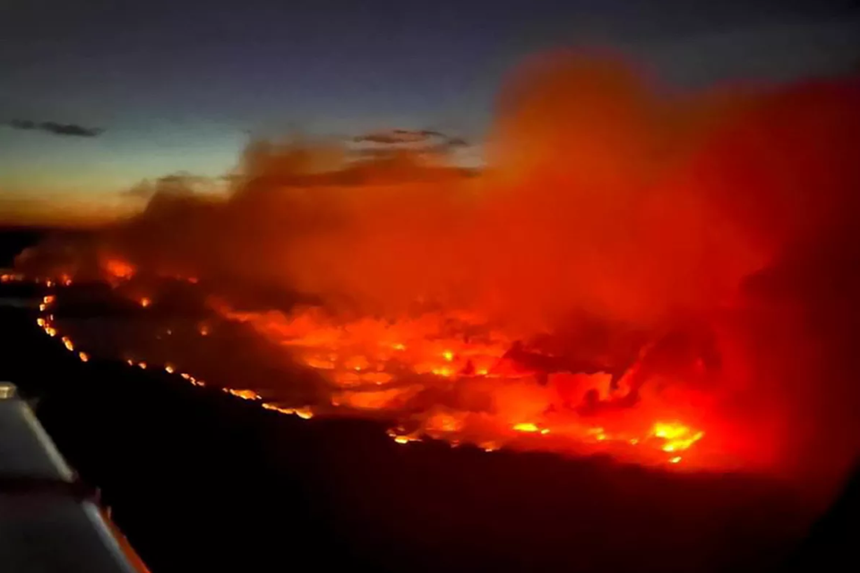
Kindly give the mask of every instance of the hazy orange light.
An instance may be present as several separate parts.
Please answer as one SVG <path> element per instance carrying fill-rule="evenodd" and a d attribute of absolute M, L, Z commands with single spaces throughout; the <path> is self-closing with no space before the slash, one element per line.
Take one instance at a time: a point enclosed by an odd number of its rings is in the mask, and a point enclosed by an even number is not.
<path fill-rule="evenodd" d="M 109 259 L 105 264 L 105 269 L 113 278 L 120 279 L 129 279 L 134 275 L 135 271 L 134 267 L 130 264 L 124 261 L 117 259 Z"/>

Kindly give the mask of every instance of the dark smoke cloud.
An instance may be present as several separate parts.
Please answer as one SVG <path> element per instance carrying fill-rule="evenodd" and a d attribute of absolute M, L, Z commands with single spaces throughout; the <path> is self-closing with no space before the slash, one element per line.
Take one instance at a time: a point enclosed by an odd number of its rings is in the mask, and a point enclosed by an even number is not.
<path fill-rule="evenodd" d="M 103 133 L 105 129 L 85 127 L 77 124 L 69 124 L 46 121 L 38 122 L 30 120 L 12 120 L 5 123 L 8 127 L 21 130 L 34 130 L 60 136 L 83 137 L 97 137 Z"/>
<path fill-rule="evenodd" d="M 376 132 L 355 137 L 352 141 L 391 145 L 429 142 L 434 141 L 454 147 L 467 145 L 466 141 L 462 138 L 449 136 L 438 131 L 432 130 L 413 130 L 393 129 L 395 130 Z"/>

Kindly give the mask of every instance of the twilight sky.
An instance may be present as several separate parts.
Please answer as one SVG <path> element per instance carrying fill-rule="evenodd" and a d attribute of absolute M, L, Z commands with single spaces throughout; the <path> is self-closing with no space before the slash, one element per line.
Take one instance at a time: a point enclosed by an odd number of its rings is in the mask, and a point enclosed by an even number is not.
<path fill-rule="evenodd" d="M 316 134 L 351 136 L 384 128 L 435 129 L 477 140 L 487 127 L 499 82 L 519 59 L 544 48 L 599 43 L 630 51 L 672 83 L 698 87 L 726 78 L 778 81 L 857 68 L 860 61 L 860 14 L 853 0 L 729 0 L 720 2 L 689 0 L 436 0 L 431 2 L 374 0 L 147 0 L 3 0 L 0 4 L 0 220 L 50 218 L 54 214 L 110 212 L 125 206 L 122 192 L 142 180 L 181 171 L 214 176 L 231 169 L 250 133 L 282 134 L 293 128 Z"/>

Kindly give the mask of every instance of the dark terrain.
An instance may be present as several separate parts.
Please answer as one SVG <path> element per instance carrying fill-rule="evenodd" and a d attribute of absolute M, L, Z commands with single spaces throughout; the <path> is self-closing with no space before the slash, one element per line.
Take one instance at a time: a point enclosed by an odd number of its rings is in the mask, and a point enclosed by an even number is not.
<path fill-rule="evenodd" d="M 322 571 L 344 566 L 393 571 L 485 570 L 658 571 L 756 571 L 792 566 L 821 571 L 843 560 L 844 570 L 856 570 L 857 557 L 851 555 L 858 517 L 857 485 L 853 485 L 832 512 L 802 541 L 808 516 L 789 491 L 771 482 L 744 476 L 672 474 L 619 465 L 603 459 L 572 460 L 549 455 L 506 452 L 487 453 L 468 447 L 453 449 L 442 443 L 396 445 L 373 422 L 303 419 L 269 412 L 215 390 L 195 388 L 163 373 L 139 370 L 114 361 L 82 362 L 35 326 L 35 310 L 0 307 L 0 379 L 14 381 L 35 403 L 37 413 L 62 452 L 86 482 L 99 488 L 114 519 L 154 573 L 215 570 L 266 571 L 304 567 Z M 39 236 L 24 233 L 5 240 L 4 256 Z M 39 295 L 32 285 L 4 286 L 0 296 Z"/>

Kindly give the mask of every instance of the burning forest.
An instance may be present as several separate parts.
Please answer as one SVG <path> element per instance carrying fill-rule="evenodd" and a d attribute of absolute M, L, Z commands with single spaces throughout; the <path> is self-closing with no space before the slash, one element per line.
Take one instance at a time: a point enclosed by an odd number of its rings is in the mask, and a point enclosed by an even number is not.
<path fill-rule="evenodd" d="M 196 386 L 217 387 L 269 410 L 301 416 L 360 416 L 381 420 L 398 444 L 436 438 L 457 446 L 545 450 L 565 455 L 607 455 L 621 461 L 671 469 L 767 472 L 832 487 L 858 454 L 860 425 L 854 409 L 860 404 L 852 340 L 860 324 L 857 219 L 860 182 L 860 85 L 856 78 L 829 78 L 797 84 L 689 93 L 671 90 L 615 58 L 561 54 L 529 60 L 503 88 L 486 142 L 487 164 L 478 171 L 453 167 L 444 145 L 393 148 L 371 153 L 338 142 L 255 142 L 246 149 L 225 193 L 201 194 L 180 182 L 156 189 L 143 212 L 74 242 L 49 240 L 19 257 L 14 279 L 40 277 L 50 285 L 38 324 L 83 360 L 118 359 L 140 368 L 158 368 Z"/>

